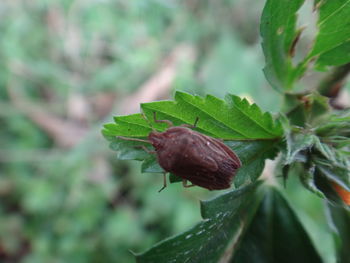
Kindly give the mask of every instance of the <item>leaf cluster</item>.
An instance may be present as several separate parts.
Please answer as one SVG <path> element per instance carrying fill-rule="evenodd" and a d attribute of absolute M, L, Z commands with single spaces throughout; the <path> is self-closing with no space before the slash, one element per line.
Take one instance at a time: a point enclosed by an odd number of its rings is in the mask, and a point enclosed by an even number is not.
<path fill-rule="evenodd" d="M 152 130 L 163 131 L 168 127 L 163 123 L 156 123 L 152 117 L 155 112 L 158 119 L 170 120 L 174 125 L 193 124 L 195 119 L 199 118 L 196 131 L 222 140 L 237 153 L 242 162 L 242 167 L 234 179 L 234 189 L 215 198 L 201 203 L 201 213 L 203 220 L 188 231 L 160 242 L 144 253 L 136 254 L 137 262 L 295 262 L 323 262 L 319 245 L 314 243 L 297 216 L 298 211 L 293 208 L 285 198 L 280 186 L 274 186 L 280 174 L 286 184 L 289 177 L 298 177 L 303 187 L 324 200 L 325 206 L 332 214 L 328 222 L 336 231 L 337 245 L 335 255 L 343 262 L 348 262 L 344 252 L 350 243 L 347 237 L 349 221 L 350 189 L 350 111 L 346 109 L 334 109 L 328 98 L 320 94 L 324 94 L 324 84 L 321 90 L 305 88 L 300 93 L 300 78 L 307 72 L 315 70 L 327 70 L 329 66 L 343 66 L 350 62 L 349 52 L 350 22 L 350 1 L 315 1 L 313 9 L 318 15 L 317 26 L 318 30 L 311 47 L 304 55 L 299 55 L 299 62 L 295 63 L 296 49 L 303 31 L 302 27 L 297 27 L 297 14 L 306 1 L 268 0 L 262 13 L 260 29 L 263 41 L 262 45 L 266 61 L 265 75 L 271 86 L 283 94 L 285 101 L 278 117 L 263 111 L 255 104 L 251 104 L 246 100 L 230 94 L 223 100 L 210 95 L 203 98 L 182 92 L 176 92 L 174 101 L 163 101 L 141 104 L 142 114 L 114 117 L 114 123 L 106 124 L 102 133 L 111 143 L 111 148 L 117 151 L 120 159 L 130 159 L 143 161 L 142 172 L 164 172 L 155 159 L 139 147 L 142 143 L 121 139 L 117 136 L 126 136 L 132 138 L 145 139 Z M 276 167 L 275 171 L 267 171 L 266 179 L 261 176 L 267 159 L 275 160 Z M 334 87 L 335 83 L 331 83 L 325 88 L 331 91 Z M 172 182 L 180 181 L 172 175 Z M 148 144 L 142 145 L 151 149 Z M 292 240 L 289 244 L 284 240 Z"/>

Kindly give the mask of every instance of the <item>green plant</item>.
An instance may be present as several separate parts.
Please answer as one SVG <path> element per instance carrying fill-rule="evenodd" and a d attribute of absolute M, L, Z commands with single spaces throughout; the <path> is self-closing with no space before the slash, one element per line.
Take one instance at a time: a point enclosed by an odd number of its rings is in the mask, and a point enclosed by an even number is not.
<path fill-rule="evenodd" d="M 201 213 L 203 220 L 188 231 L 160 242 L 144 253 L 136 254 L 136 262 L 320 262 L 329 261 L 329 256 L 322 251 L 322 244 L 318 244 L 309 229 L 305 229 L 305 221 L 301 220 L 297 198 L 293 199 L 280 185 L 278 178 L 282 178 L 284 183 L 297 177 L 303 187 L 324 200 L 323 205 L 329 212 L 328 223 L 335 239 L 334 257 L 340 262 L 350 262 L 346 251 L 349 246 L 350 198 L 350 111 L 339 107 L 334 99 L 338 96 L 343 81 L 350 69 L 350 26 L 350 1 L 314 1 L 314 10 L 318 15 L 318 31 L 312 46 L 305 55 L 296 52 L 303 28 L 297 26 L 297 13 L 306 1 L 267 0 L 261 19 L 262 46 L 266 60 L 265 75 L 271 86 L 284 95 L 284 106 L 274 119 L 270 113 L 263 113 L 257 105 L 233 95 L 227 95 L 225 101 L 209 95 L 204 98 L 181 92 L 176 92 L 174 101 L 161 101 L 141 104 L 143 114 L 114 117 L 114 123 L 104 125 L 103 134 L 111 143 L 111 149 L 118 151 L 120 159 L 142 160 L 142 172 L 162 172 L 154 156 L 137 147 L 143 143 L 116 139 L 117 135 L 144 139 L 152 131 L 151 126 L 160 131 L 167 129 L 165 124 L 154 122 L 152 116 L 155 111 L 159 119 L 169 119 L 176 125 L 191 124 L 198 116 L 199 120 L 196 130 L 204 134 L 221 139 L 239 155 L 243 165 L 233 180 L 234 189 L 207 201 L 201 202 Z M 316 70 L 323 70 L 327 76 L 316 88 L 310 88 L 300 78 Z M 268 176 L 261 177 L 267 159 L 275 160 L 276 168 L 267 172 Z M 171 182 L 179 181 L 172 175 Z"/>

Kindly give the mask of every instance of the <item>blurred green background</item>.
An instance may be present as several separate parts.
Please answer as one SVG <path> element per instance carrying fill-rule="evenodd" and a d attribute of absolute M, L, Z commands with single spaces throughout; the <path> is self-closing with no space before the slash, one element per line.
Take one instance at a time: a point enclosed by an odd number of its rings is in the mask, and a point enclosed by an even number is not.
<path fill-rule="evenodd" d="M 139 252 L 146 249 L 159 240 L 187 229 L 200 219 L 198 201 L 217 194 L 201 189 L 183 189 L 180 184 L 173 184 L 159 194 L 163 177 L 158 174 L 141 174 L 139 162 L 118 161 L 100 132 L 103 123 L 111 121 L 113 115 L 135 113 L 139 111 L 139 103 L 162 99 L 171 99 L 174 90 L 182 90 L 200 95 L 211 94 L 222 97 L 228 92 L 247 97 L 265 110 L 278 111 L 282 98 L 266 84 L 263 74 L 264 58 L 260 47 L 259 20 L 264 1 L 248 0 L 60 0 L 1 0 L 0 5 L 0 122 L 0 262 L 75 262 L 135 262 L 129 250 Z"/>

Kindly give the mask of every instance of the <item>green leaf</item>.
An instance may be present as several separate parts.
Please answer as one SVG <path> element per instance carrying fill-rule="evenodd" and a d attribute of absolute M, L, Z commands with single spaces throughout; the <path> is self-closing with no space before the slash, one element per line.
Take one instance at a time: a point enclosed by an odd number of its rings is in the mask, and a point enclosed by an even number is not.
<path fill-rule="evenodd" d="M 316 165 L 316 167 L 321 175 L 325 177 L 330 181 L 334 182 L 341 186 L 350 192 L 350 160 L 348 156 L 344 154 L 344 152 L 327 143 L 320 141 L 326 139 L 315 137 L 315 150 L 319 153 L 318 155 L 314 154 L 312 158 L 312 162 Z"/>
<path fill-rule="evenodd" d="M 316 63 L 315 67 L 317 68 L 321 68 L 325 66 L 340 66 L 346 64 L 350 62 L 350 41 L 348 41 L 320 55 Z"/>
<path fill-rule="evenodd" d="M 324 157 L 333 163 L 336 164 L 338 163 L 336 153 L 334 148 L 325 143 L 322 143 L 320 140 L 320 138 L 315 136 L 315 147 L 323 156 Z"/>
<path fill-rule="evenodd" d="M 291 89 L 296 76 L 302 75 L 300 71 L 297 75 L 295 69 L 292 65 L 291 58 L 291 50 L 295 41 L 300 33 L 300 30 L 296 30 L 296 14 L 297 12 L 304 2 L 304 0 L 268 0 L 265 5 L 261 19 L 261 25 L 260 29 L 263 40 L 262 45 L 263 51 L 265 56 L 266 64 L 264 71 L 266 77 L 269 82 L 275 89 L 280 90 Z"/>
<path fill-rule="evenodd" d="M 271 139 L 282 136 L 283 131 L 280 123 L 273 121 L 271 114 L 267 113 L 262 113 L 258 106 L 255 104 L 250 105 L 246 99 L 242 99 L 233 95 L 227 95 L 225 101 L 209 95 L 204 98 L 198 96 L 194 96 L 183 92 L 176 92 L 175 97 L 175 101 L 162 101 L 142 104 L 142 109 L 149 120 L 153 120 L 153 112 L 157 112 L 157 118 L 171 120 L 176 126 L 184 123 L 193 124 L 196 118 L 199 118 L 197 125 L 198 130 L 208 135 L 227 140 L 262 139 Z M 163 124 L 162 131 L 166 128 Z"/>
<path fill-rule="evenodd" d="M 288 165 L 296 161 L 300 161 L 304 162 L 307 160 L 300 159 L 300 156 L 298 156 L 299 152 L 309 149 L 310 151 L 315 141 L 315 136 L 312 134 L 308 134 L 298 133 L 296 134 L 290 134 L 286 136 L 287 138 L 287 152 L 286 152 L 284 164 Z"/>
<path fill-rule="evenodd" d="M 319 189 L 317 187 L 315 181 L 315 166 L 313 163 L 313 165 L 304 171 L 300 173 L 300 177 L 299 175 L 300 180 L 304 187 L 313 193 L 322 198 L 324 198 L 326 197 L 323 192 Z"/>
<path fill-rule="evenodd" d="M 316 166 L 314 174 L 314 181 L 317 188 L 318 189 L 326 196 L 327 200 L 333 204 L 343 205 L 344 203 L 333 187 L 329 179 L 321 173 L 317 166 Z"/>
<path fill-rule="evenodd" d="M 263 113 L 256 104 L 250 105 L 246 99 L 242 99 L 233 95 L 228 95 L 225 101 L 209 95 L 204 98 L 197 96 L 193 96 L 187 93 L 181 92 L 176 92 L 175 101 L 161 101 L 141 104 L 144 115 L 140 114 L 136 114 L 125 116 L 114 117 L 115 123 L 106 124 L 102 132 L 105 137 L 117 136 L 140 137 L 147 137 L 152 130 L 150 124 L 157 130 L 163 131 L 168 127 L 163 123 L 155 123 L 153 119 L 154 111 L 157 115 L 157 119 L 164 119 L 172 121 L 174 125 L 189 124 L 193 124 L 197 117 L 199 118 L 196 129 L 205 134 L 219 138 L 230 140 L 274 139 L 282 136 L 283 130 L 279 121 L 274 121 L 270 113 Z"/>
<path fill-rule="evenodd" d="M 111 141 L 110 148 L 115 151 L 117 152 L 117 158 L 121 160 L 140 160 L 138 161 L 145 160 L 150 155 L 143 149 L 140 146 L 150 147 L 150 145 L 145 143 L 137 142 L 133 141 L 129 141 L 121 139 L 112 138 Z"/>
<path fill-rule="evenodd" d="M 267 79 L 273 87 L 281 91 L 293 88 L 293 83 L 307 70 L 307 65 L 313 58 L 318 57 L 315 67 L 321 69 L 327 65 L 339 66 L 350 62 L 350 26 L 350 4 L 349 0 L 328 1 L 318 1 L 314 8 L 319 12 L 318 27 L 319 31 L 315 40 L 314 46 L 304 60 L 296 66 L 293 66 L 291 58 L 293 56 L 292 51 L 301 33 L 301 29 L 296 29 L 296 14 L 304 2 L 304 0 L 291 1 L 285 0 L 267 0 L 261 19 L 261 33 L 263 40 L 262 45 L 266 60 L 265 75 Z"/>
<path fill-rule="evenodd" d="M 156 156 L 152 155 L 146 158 L 142 164 L 141 169 L 141 171 L 147 173 L 145 172 L 152 173 L 164 173 L 164 171 L 159 165 L 156 159 Z"/>
<path fill-rule="evenodd" d="M 310 105 L 307 109 L 308 111 L 308 121 L 312 124 L 317 123 L 321 117 L 322 117 L 326 114 L 331 111 L 331 108 L 329 104 L 329 98 L 320 94 L 316 92 L 313 92 L 305 97 Z"/>
<path fill-rule="evenodd" d="M 224 143 L 236 152 L 239 157 L 242 163 L 242 167 L 238 170 L 237 174 L 234 179 L 234 185 L 237 187 L 256 181 L 260 176 L 264 168 L 266 159 L 274 159 L 278 152 L 279 141 L 254 141 L 250 142 L 240 141 L 229 141 Z"/>
<path fill-rule="evenodd" d="M 321 1 L 319 8 L 319 19 L 317 23 L 319 30 L 315 43 L 308 57 L 313 57 L 332 50 L 340 46 L 349 41 L 350 35 L 350 0 L 339 0 L 337 1 Z"/>
<path fill-rule="evenodd" d="M 132 137 L 147 137 L 152 130 L 150 125 L 142 114 L 132 114 L 134 115 L 122 116 L 118 116 L 114 117 L 114 123 L 105 124 L 102 133 L 105 137 L 125 136 Z"/>
<path fill-rule="evenodd" d="M 335 166 L 332 162 L 328 160 L 315 158 L 314 162 L 315 162 L 317 168 L 320 173 L 321 174 L 329 180 L 336 183 L 341 186 L 348 191 L 350 191 L 350 174 L 349 167 L 347 167 Z"/>
<path fill-rule="evenodd" d="M 321 123 L 316 127 L 316 133 L 318 136 L 326 138 L 327 140 L 341 138 L 343 139 L 340 141 L 346 141 L 350 136 L 350 110 L 348 109 L 349 110 L 345 110 L 337 112 L 336 112 L 329 116 Z M 336 136 L 335 138 L 333 137 Z"/>
<path fill-rule="evenodd" d="M 285 94 L 285 100 L 286 104 L 284 109 L 287 113 L 287 115 L 291 123 L 298 126 L 304 127 L 308 125 L 316 125 L 320 120 L 322 118 L 331 110 L 329 104 L 329 98 L 323 96 L 316 92 L 307 95 L 301 94 Z"/>
<path fill-rule="evenodd" d="M 310 135 L 312 136 L 309 142 L 306 142 L 304 146 L 307 146 L 309 149 L 308 153 L 303 155 L 303 170 L 298 173 L 302 183 L 307 189 L 321 197 L 327 197 L 328 200 L 336 203 L 343 204 L 343 203 L 333 188 L 333 182 L 341 186 L 348 191 L 350 190 L 350 160 L 343 152 L 326 143 L 321 141 L 322 138 L 320 138 L 314 135 Z M 298 144 L 292 142 L 291 145 L 294 146 Z M 300 160 L 294 158 L 293 162 Z M 305 141 L 301 140 L 302 144 Z"/>
<path fill-rule="evenodd" d="M 291 125 L 295 125 L 301 127 L 305 126 L 306 118 L 307 118 L 304 105 L 302 101 L 302 95 L 285 93 L 284 99 L 283 112 L 287 113 L 288 120 Z"/>
<path fill-rule="evenodd" d="M 287 202 L 276 189 L 271 188 L 267 190 L 265 197 L 253 219 L 238 249 L 234 254 L 233 263 L 252 262 L 270 263 L 271 262 L 294 262 L 322 262 L 321 258 L 314 247 L 309 237 L 292 209 Z"/>
<path fill-rule="evenodd" d="M 182 180 L 183 179 L 171 173 L 169 175 L 169 179 L 170 183 L 172 183 L 181 182 Z"/>
<path fill-rule="evenodd" d="M 327 196 L 328 200 L 333 200 L 337 202 L 339 199 L 334 194 L 333 188 L 329 185 L 334 182 L 349 190 L 350 188 L 350 159 L 345 155 L 341 151 L 326 143 L 321 141 L 322 138 L 310 133 L 301 133 L 299 130 L 299 133 L 292 134 L 287 135 L 287 150 L 282 158 L 284 165 L 291 165 L 298 161 L 303 164 L 303 170 L 298 173 L 301 181 L 307 189 L 321 197 Z"/>
<path fill-rule="evenodd" d="M 259 192 L 256 192 L 259 182 L 240 189 L 231 191 L 209 201 L 205 201 L 201 203 L 201 212 L 203 220 L 191 229 L 183 233 L 160 242 L 144 253 L 136 254 L 136 261 L 139 263 L 159 263 L 182 262 L 215 263 L 219 261 L 225 251 L 229 250 L 232 245 L 234 247 L 241 237 L 256 211 L 258 205 L 261 198 Z"/>
<path fill-rule="evenodd" d="M 350 241 L 350 212 L 349 208 L 346 208 L 338 206 L 328 205 L 330 217 L 329 218 L 331 227 L 333 226 L 334 235 L 336 240 L 338 255 L 338 262 L 343 263 L 350 263 L 349 251 Z"/>

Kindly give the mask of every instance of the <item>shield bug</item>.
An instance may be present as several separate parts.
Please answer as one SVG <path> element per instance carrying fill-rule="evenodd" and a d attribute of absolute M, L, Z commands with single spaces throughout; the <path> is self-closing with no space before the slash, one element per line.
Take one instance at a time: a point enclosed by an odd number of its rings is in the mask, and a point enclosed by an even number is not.
<path fill-rule="evenodd" d="M 163 132 L 152 131 L 149 135 L 147 140 L 118 137 L 122 139 L 140 141 L 150 143 L 154 147 L 155 151 L 149 151 L 146 147 L 142 147 L 149 153 L 156 154 L 159 165 L 167 172 L 169 172 L 183 179 L 183 187 L 199 186 L 211 190 L 217 190 L 229 188 L 233 177 L 235 176 L 237 169 L 241 167 L 241 162 L 237 155 L 227 146 L 220 140 L 200 133 L 191 129 L 196 127 L 199 118 L 197 118 L 194 125 L 189 125 L 173 126 L 172 122 L 168 120 L 157 120 L 154 112 L 154 121 L 165 123 L 169 126 L 167 130 Z M 164 185 L 159 191 L 163 190 L 166 186 L 166 178 L 164 173 Z M 187 181 L 191 181 L 192 185 L 187 185 Z"/>

